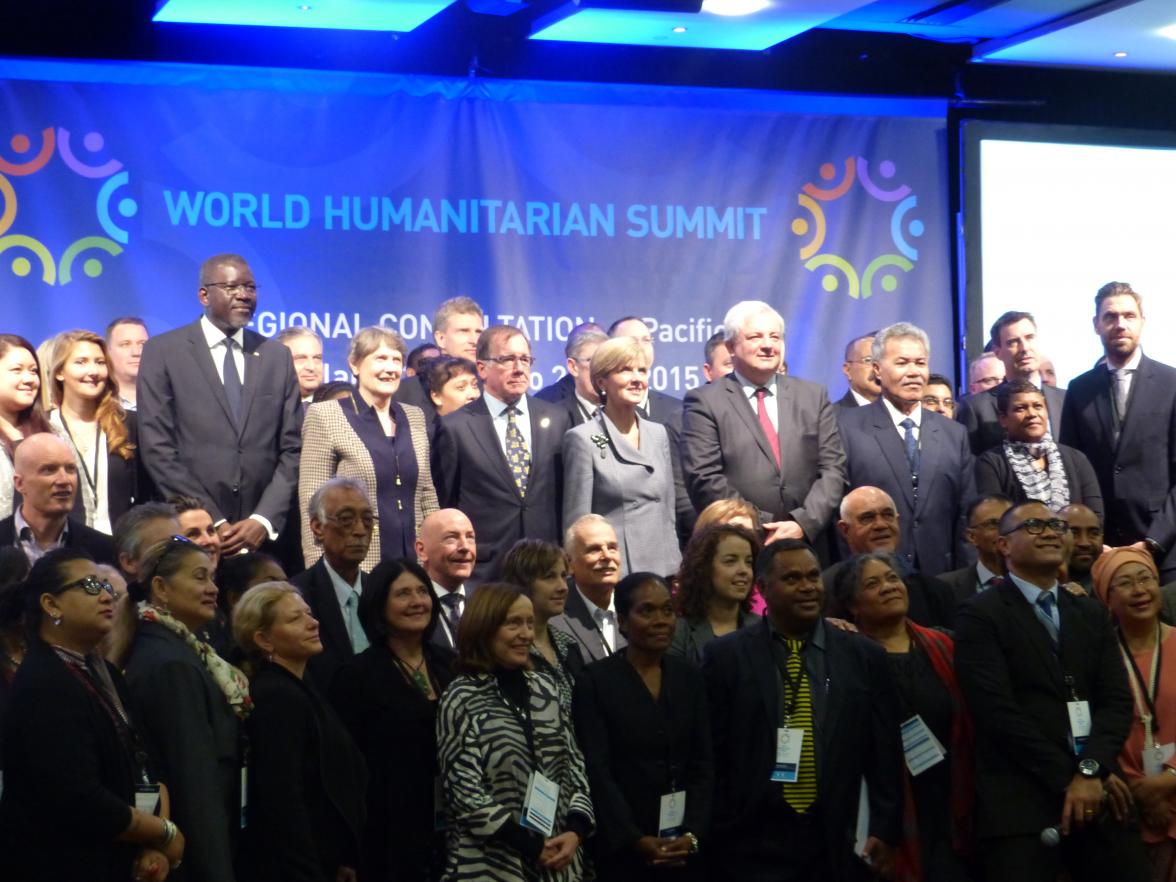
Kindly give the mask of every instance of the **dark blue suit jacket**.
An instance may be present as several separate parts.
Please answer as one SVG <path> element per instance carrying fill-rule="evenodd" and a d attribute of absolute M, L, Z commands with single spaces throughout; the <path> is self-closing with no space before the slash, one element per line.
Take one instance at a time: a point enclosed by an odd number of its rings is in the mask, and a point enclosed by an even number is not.
<path fill-rule="evenodd" d="M 964 513 L 975 492 L 975 466 L 965 428 L 940 414 L 923 409 L 920 432 L 920 467 L 917 494 L 912 482 L 902 439 L 881 399 L 866 407 L 838 409 L 837 415 L 846 452 L 849 489 L 875 485 L 893 497 L 900 519 L 900 553 L 911 559 L 919 571 L 934 576 L 970 562 L 964 538 Z"/>

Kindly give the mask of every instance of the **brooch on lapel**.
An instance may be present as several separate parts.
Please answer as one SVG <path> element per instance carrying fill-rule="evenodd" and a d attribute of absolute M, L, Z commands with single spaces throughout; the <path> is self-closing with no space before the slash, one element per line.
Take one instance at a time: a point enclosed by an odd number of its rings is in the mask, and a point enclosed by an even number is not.
<path fill-rule="evenodd" d="M 608 439 L 605 435 L 597 433 L 590 436 L 589 440 L 597 447 L 600 452 L 600 458 L 605 458 L 605 452 L 609 443 Z"/>

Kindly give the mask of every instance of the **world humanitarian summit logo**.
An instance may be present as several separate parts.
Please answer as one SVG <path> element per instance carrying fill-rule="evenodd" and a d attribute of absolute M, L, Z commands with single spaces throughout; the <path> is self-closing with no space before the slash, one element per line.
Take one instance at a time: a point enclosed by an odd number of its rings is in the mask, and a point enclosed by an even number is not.
<path fill-rule="evenodd" d="M 100 253 L 82 257 L 93 250 L 116 258 L 130 241 L 128 231 L 118 225 L 112 212 L 124 218 L 134 217 L 138 210 L 138 203 L 127 195 L 116 201 L 115 192 L 128 184 L 129 175 L 120 161 L 112 158 L 98 164 L 92 164 L 105 148 L 105 138 L 97 131 L 88 132 L 81 139 L 82 159 L 71 143 L 71 131 L 61 127 L 47 127 L 39 133 L 39 146 L 25 133 L 14 133 L 8 141 L 11 159 L 0 153 L 0 265 L 20 278 L 36 274 L 47 285 L 67 285 L 76 277 L 76 263 L 87 277 L 96 278 L 104 272 Z M 54 157 L 58 157 L 69 172 L 98 186 L 94 202 L 94 218 L 88 225 L 95 225 L 106 235 L 85 235 L 67 244 L 56 257 L 43 240 L 47 237 L 27 228 L 33 223 L 31 213 L 21 211 L 22 200 L 28 198 L 24 183 L 34 177 L 48 175 Z"/>
<path fill-rule="evenodd" d="M 842 290 L 853 299 L 866 299 L 881 291 L 892 292 L 898 288 L 898 271 L 910 272 L 918 258 L 918 251 L 905 237 L 920 238 L 926 230 L 920 219 L 907 220 L 907 215 L 919 204 L 909 185 L 885 188 L 874 181 L 867 158 L 850 156 L 844 160 L 844 174 L 840 183 L 830 184 L 837 175 L 836 165 L 828 161 L 819 167 L 819 176 L 827 184 L 821 186 L 811 181 L 803 186 L 796 199 L 812 218 L 797 217 L 792 221 L 791 230 L 797 237 L 811 237 L 799 248 L 799 257 L 810 272 L 824 271 L 820 283 L 826 292 L 833 293 Z M 889 219 L 889 241 L 880 250 L 887 252 L 874 256 L 861 271 L 842 256 L 822 251 L 829 234 L 827 215 L 834 204 L 850 192 L 855 183 L 860 183 L 872 201 L 894 206 Z M 877 177 L 888 181 L 895 177 L 896 169 L 894 162 L 886 160 L 878 164 Z"/>

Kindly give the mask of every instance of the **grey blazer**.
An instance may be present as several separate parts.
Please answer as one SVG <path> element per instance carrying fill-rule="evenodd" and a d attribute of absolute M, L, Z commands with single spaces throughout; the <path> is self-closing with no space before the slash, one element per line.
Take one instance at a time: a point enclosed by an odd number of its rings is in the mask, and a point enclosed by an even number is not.
<path fill-rule="evenodd" d="M 664 576 L 676 571 L 681 559 L 675 531 L 675 487 L 669 439 L 665 426 L 651 420 L 638 418 L 640 451 L 617 432 L 616 427 L 602 414 L 565 432 L 562 444 L 564 470 L 563 523 L 570 526 L 579 517 L 590 512 L 601 515 L 609 521 L 617 535 L 623 573 L 650 571 Z"/>
<path fill-rule="evenodd" d="M 569 592 L 564 614 L 550 620 L 550 626 L 570 636 L 576 643 L 585 662 L 590 662 L 600 660 L 625 647 L 628 642 L 617 628 L 615 647 L 608 646 L 602 633 L 596 624 L 580 591 L 573 580 L 569 578 Z"/>

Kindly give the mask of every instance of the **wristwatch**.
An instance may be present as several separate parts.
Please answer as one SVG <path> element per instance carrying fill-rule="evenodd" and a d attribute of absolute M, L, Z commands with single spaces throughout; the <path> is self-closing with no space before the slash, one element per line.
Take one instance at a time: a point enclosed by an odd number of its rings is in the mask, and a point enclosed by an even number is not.
<path fill-rule="evenodd" d="M 1094 779 L 1102 777 L 1102 769 L 1101 765 L 1096 759 L 1086 758 L 1079 761 L 1078 766 L 1078 773 L 1085 778 Z"/>

